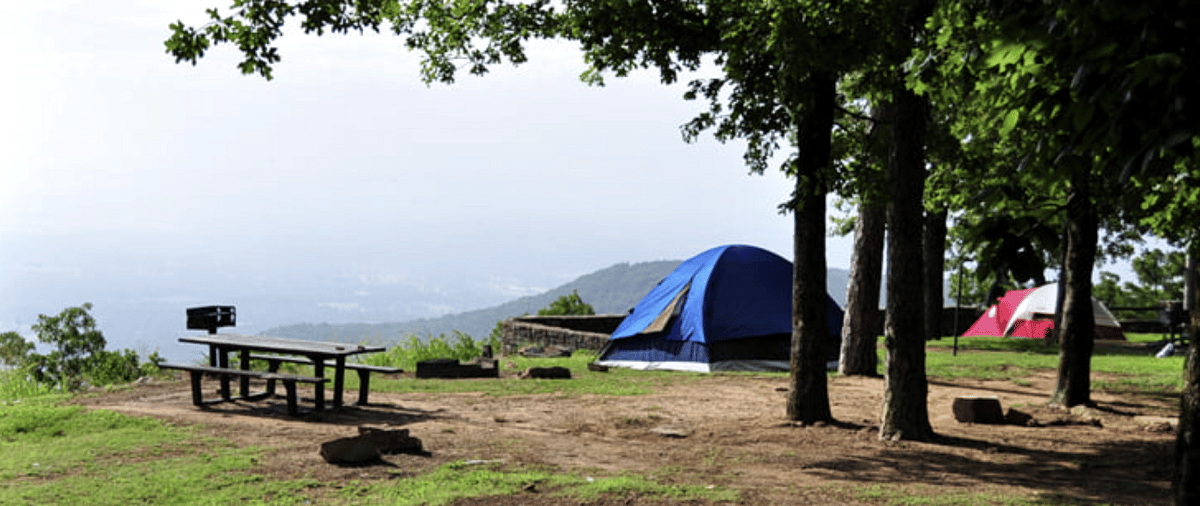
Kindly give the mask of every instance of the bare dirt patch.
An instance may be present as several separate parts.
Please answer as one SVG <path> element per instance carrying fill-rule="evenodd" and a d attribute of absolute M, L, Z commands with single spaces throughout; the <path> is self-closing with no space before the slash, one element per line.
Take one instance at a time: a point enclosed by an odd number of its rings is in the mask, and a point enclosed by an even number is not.
<path fill-rule="evenodd" d="M 310 477 L 336 487 L 350 480 L 392 480 L 456 460 L 502 461 L 509 464 L 551 466 L 557 469 L 648 474 L 661 481 L 734 487 L 742 491 L 744 504 L 878 504 L 865 493 L 874 485 L 937 494 L 1010 494 L 1048 497 L 1051 502 L 1126 504 L 1168 504 L 1178 401 L 1094 392 L 1095 407 L 1067 411 L 1044 406 L 1054 378 L 1045 373 L 1014 382 L 962 380 L 953 384 L 931 380 L 928 401 L 930 420 L 940 440 L 926 443 L 881 441 L 878 435 L 883 379 L 832 377 L 829 386 L 835 424 L 801 427 L 789 422 L 784 415 L 788 379 L 774 376 L 712 375 L 651 395 L 616 397 L 535 395 L 496 398 L 479 394 L 372 393 L 373 405 L 289 418 L 281 400 L 220 404 L 202 410 L 191 405 L 187 381 L 155 382 L 79 399 L 85 405 L 200 427 L 200 431 L 242 444 L 269 448 L 262 472 L 281 479 Z M 376 465 L 338 466 L 327 464 L 317 453 L 321 442 L 357 434 L 358 425 L 404 427 L 423 442 L 430 455 L 389 455 Z M 1006 412 L 1013 407 L 1032 416 L 1030 425 L 961 424 L 954 420 L 950 404 L 959 396 L 997 396 Z M 564 500 L 534 489 L 518 496 L 457 501 L 456 505 L 496 504 L 557 505 Z M 594 501 L 587 504 L 692 504 L 633 495 Z M 428 381 L 521 381 L 505 376 L 498 379 Z"/>

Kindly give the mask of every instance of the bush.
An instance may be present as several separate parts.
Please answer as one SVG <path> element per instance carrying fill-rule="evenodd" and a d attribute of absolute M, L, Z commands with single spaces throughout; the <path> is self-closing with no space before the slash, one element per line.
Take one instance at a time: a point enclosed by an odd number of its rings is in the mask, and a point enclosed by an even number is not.
<path fill-rule="evenodd" d="M 538 316 L 571 315 L 595 315 L 594 309 L 590 304 L 584 303 L 577 290 L 573 290 L 572 294 L 560 297 L 545 308 L 538 311 Z"/>
<path fill-rule="evenodd" d="M 383 353 L 369 355 L 365 359 L 368 364 L 413 370 L 418 362 L 433 359 L 454 359 L 466 361 L 479 357 L 482 353 L 484 344 L 495 350 L 499 348 L 501 342 L 494 337 L 484 341 L 477 341 L 469 335 L 455 330 L 452 339 L 443 334 L 436 337 L 431 337 L 423 341 L 415 335 L 409 334 L 407 338 Z"/>
<path fill-rule="evenodd" d="M 150 357 L 150 362 L 141 363 L 136 352 L 127 349 L 117 352 L 105 350 L 106 342 L 94 319 L 88 312 L 93 307 L 89 302 L 81 306 L 66 308 L 56 316 L 39 315 L 37 324 L 32 326 L 39 341 L 54 346 L 54 350 L 44 355 L 35 352 L 33 344 L 25 341 L 15 331 L 0 335 L 0 362 L 13 367 L 36 382 L 62 390 L 75 391 L 87 385 L 104 385 L 132 381 L 141 376 L 152 374 L 162 360 L 155 352 Z"/>

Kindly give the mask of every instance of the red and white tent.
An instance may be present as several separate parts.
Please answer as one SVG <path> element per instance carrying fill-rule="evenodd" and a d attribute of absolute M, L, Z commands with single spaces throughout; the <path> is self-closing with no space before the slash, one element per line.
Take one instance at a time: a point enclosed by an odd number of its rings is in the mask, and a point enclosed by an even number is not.
<path fill-rule="evenodd" d="M 991 306 L 962 336 L 1005 336 L 1029 338 L 1045 338 L 1053 326 L 1053 319 L 1057 312 L 1057 284 L 1053 283 L 1034 288 L 1010 291 L 998 300 L 998 304 Z M 1093 297 L 1092 301 L 1095 321 L 1095 338 L 1099 340 L 1127 340 L 1119 323 L 1110 311 L 1100 302 Z"/>

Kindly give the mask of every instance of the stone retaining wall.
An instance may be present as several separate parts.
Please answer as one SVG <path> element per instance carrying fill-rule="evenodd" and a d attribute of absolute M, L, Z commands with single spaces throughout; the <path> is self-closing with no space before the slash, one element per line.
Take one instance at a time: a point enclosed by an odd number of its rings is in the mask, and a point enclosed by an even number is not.
<path fill-rule="evenodd" d="M 552 345 L 575 349 L 589 349 L 599 351 L 608 340 L 610 335 L 619 325 L 626 315 L 560 316 L 525 316 L 507 319 L 502 324 L 502 354 L 514 354 L 520 346 L 532 344 L 547 346 Z"/>

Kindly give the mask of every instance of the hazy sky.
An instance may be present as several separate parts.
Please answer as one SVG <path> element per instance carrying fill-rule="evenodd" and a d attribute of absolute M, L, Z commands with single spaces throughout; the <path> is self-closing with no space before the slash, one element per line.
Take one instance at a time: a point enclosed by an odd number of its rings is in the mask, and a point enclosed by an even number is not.
<path fill-rule="evenodd" d="M 776 205 L 787 197 L 789 183 L 780 175 L 748 176 L 741 162 L 741 145 L 721 145 L 707 138 L 692 146 L 682 142 L 678 129 L 699 107 L 680 98 L 681 89 L 661 86 L 652 75 L 614 81 L 606 88 L 591 88 L 577 81 L 582 65 L 573 49 L 562 45 L 533 54 L 533 63 L 514 70 L 505 66 L 484 79 L 464 75 L 458 84 L 426 86 L 419 81 L 417 55 L 404 51 L 398 38 L 383 36 L 289 37 L 281 42 L 283 58 L 273 82 L 237 73 L 235 49 L 218 46 L 197 66 L 175 64 L 162 48 L 170 21 L 204 22 L 203 8 L 220 0 L 160 2 L 6 2 L 1 28 L 7 65 L 0 216 L 0 233 L 34 242 L 50 237 L 115 240 L 121 248 L 150 248 L 162 262 L 199 255 L 272 262 L 287 261 L 358 263 L 381 270 L 380 275 L 411 275 L 472 270 L 521 274 L 528 265 L 570 276 L 619 261 L 685 257 L 711 245 L 748 241 L 787 255 L 790 250 L 790 219 L 776 214 Z M 829 260 L 837 266 L 849 264 L 844 251 L 833 250 Z"/>
<path fill-rule="evenodd" d="M 405 51 L 399 38 L 387 36 L 293 36 L 283 39 L 274 82 L 239 74 L 235 49 L 217 46 L 196 66 L 175 63 L 163 50 L 170 22 L 204 23 L 206 7 L 225 6 L 221 0 L 4 2 L 0 10 L 0 47 L 7 70 L 0 105 L 0 293 L 0 330 L 28 324 L 39 314 L 121 293 L 179 312 L 209 295 L 248 284 L 284 297 L 292 285 L 335 278 L 358 280 L 360 296 L 370 286 L 410 285 L 426 291 L 467 284 L 478 288 L 479 305 L 539 291 L 615 263 L 685 258 L 725 242 L 755 244 L 791 258 L 792 221 L 776 209 L 789 195 L 790 183 L 775 170 L 759 177 L 746 174 L 740 144 L 723 145 L 706 136 L 694 144 L 683 143 L 679 129 L 702 105 L 683 100 L 681 87 L 664 87 L 649 72 L 595 89 L 577 80 L 583 66 L 577 50 L 564 44 L 536 46 L 527 65 L 498 67 L 485 78 L 463 75 L 456 85 L 424 85 L 419 78 L 419 55 Z M 850 265 L 849 239 L 831 239 L 828 260 L 833 268 Z M 330 294 L 325 306 L 353 310 L 352 295 Z"/>

